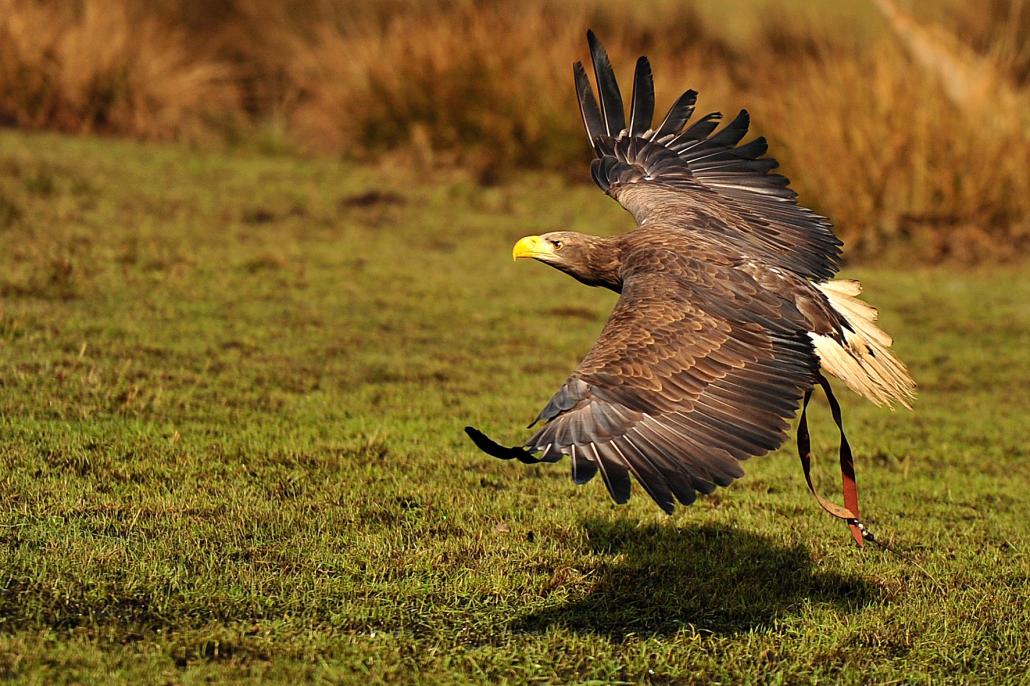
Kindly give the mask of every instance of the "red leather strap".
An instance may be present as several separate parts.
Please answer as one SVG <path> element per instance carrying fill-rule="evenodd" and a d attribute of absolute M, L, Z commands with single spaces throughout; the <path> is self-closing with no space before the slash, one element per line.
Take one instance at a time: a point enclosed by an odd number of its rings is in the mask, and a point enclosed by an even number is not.
<path fill-rule="evenodd" d="M 844 431 L 840 406 L 835 397 L 828 381 L 822 375 L 817 373 L 817 379 L 825 394 L 829 403 L 833 417 L 840 431 L 840 464 L 842 480 L 844 508 L 821 497 L 816 491 L 811 476 L 812 453 L 806 413 L 812 394 L 812 389 L 806 391 L 797 434 L 797 443 L 799 455 L 808 488 L 819 504 L 824 510 L 833 516 L 843 520 L 848 524 L 853 539 L 858 546 L 863 547 L 865 537 L 865 529 L 860 520 L 857 484 L 855 475 L 853 455 Z"/>

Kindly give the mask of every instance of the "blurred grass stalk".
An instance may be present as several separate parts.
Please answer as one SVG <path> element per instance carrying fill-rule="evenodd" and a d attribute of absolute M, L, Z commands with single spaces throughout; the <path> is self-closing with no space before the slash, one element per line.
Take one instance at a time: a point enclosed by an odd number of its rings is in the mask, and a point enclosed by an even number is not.
<path fill-rule="evenodd" d="M 692 4 L 538 0 L 522 3 L 424 0 L 344 1 L 201 0 L 80 0 L 76 3 L 0 0 L 0 125 L 207 143 L 254 138 L 277 122 L 287 147 L 362 160 L 394 159 L 427 171 L 444 167 L 470 168 L 484 183 L 520 168 L 555 168 L 585 179 L 586 148 L 570 83 L 570 61 L 585 57 L 583 31 L 591 25 L 604 39 L 627 85 L 634 56 L 646 52 L 654 64 L 660 98 L 667 103 L 688 86 L 701 90 L 700 111 L 752 109 L 756 134 L 766 135 L 805 202 L 834 218 L 853 258 L 904 253 L 905 259 L 977 261 L 1018 256 L 1030 245 L 1030 48 L 1030 9 L 1020 0 L 979 3 L 944 0 L 916 5 L 881 2 L 881 7 L 922 12 L 906 24 L 865 6 L 876 29 L 857 36 L 853 24 L 805 3 L 770 2 L 741 6 L 755 27 L 742 38 Z M 992 98 L 990 90 L 956 104 L 948 66 L 928 68 L 927 48 L 940 66 L 975 59 L 1007 96 Z M 935 29 L 915 36 L 919 26 L 933 21 Z"/>

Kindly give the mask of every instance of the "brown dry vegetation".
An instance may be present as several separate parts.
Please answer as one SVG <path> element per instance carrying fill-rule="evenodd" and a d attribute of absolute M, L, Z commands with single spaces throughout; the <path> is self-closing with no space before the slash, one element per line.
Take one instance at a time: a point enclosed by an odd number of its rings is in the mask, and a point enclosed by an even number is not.
<path fill-rule="evenodd" d="M 83 133 L 117 133 L 149 138 L 190 138 L 210 133 L 216 120 L 233 118 L 238 110 L 236 90 L 229 65 L 205 55 L 182 29 L 132 11 L 125 3 L 89 0 L 76 7 L 69 3 L 38 3 L 25 0 L 0 0 L 0 124 Z"/>
<path fill-rule="evenodd" d="M 123 134 L 147 138 L 255 140 L 277 130 L 276 146 L 364 160 L 398 159 L 424 168 L 461 167 L 488 181 L 517 168 L 555 168 L 584 180 L 586 151 L 570 83 L 570 61 L 585 57 L 583 30 L 590 25 L 601 34 L 628 84 L 633 57 L 646 51 L 655 67 L 660 101 L 669 102 L 686 86 L 701 90 L 701 109 L 752 109 L 756 133 L 766 135 L 806 203 L 834 218 L 854 257 L 904 252 L 906 259 L 971 261 L 1020 255 L 1030 243 L 1030 130 L 1026 39 L 1030 14 L 1022 0 L 983 4 L 946 0 L 918 4 L 919 20 L 949 34 L 991 65 L 1016 99 L 964 110 L 951 103 L 938 75 L 922 70 L 871 6 L 864 6 L 866 29 L 804 3 L 749 4 L 751 31 L 731 31 L 734 12 L 703 13 L 687 3 L 604 3 L 594 0 L 529 2 L 401 0 L 370 4 L 355 1 L 183 0 L 81 0 L 75 4 L 0 0 L 0 123 L 24 127 Z"/>
<path fill-rule="evenodd" d="M 1025 87 L 1030 81 L 1030 3 L 1026 0 L 982 0 L 978 2 L 967 2 L 963 0 L 946 0 L 945 12 L 931 12 L 935 3 L 915 3 L 910 6 L 920 17 L 940 24 L 942 29 L 966 43 L 978 53 L 988 55 L 995 66 L 1003 76 Z"/>

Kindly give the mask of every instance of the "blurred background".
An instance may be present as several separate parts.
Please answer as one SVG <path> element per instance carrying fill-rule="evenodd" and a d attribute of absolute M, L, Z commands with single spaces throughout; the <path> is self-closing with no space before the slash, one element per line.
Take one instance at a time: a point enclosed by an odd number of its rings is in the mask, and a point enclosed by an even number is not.
<path fill-rule="evenodd" d="M 688 87 L 701 91 L 699 111 L 751 109 L 754 135 L 765 135 L 804 202 L 834 219 L 851 259 L 973 263 L 1018 257 L 1030 244 L 1030 96 L 1030 4 L 1022 0 L 854 0 L 843 2 L 724 0 L 625 2 L 528 0 L 523 2 L 396 0 L 369 3 L 350 0 L 0 0 L 0 127 L 179 141 L 203 148 L 244 146 L 273 154 L 335 157 L 435 174 L 470 174 L 478 184 L 495 184 L 522 170 L 551 169 L 576 182 L 588 183 L 587 155 L 571 84 L 571 61 L 585 58 L 584 28 L 593 27 L 605 41 L 620 76 L 628 85 L 635 55 L 647 53 L 655 70 L 660 109 Z"/>

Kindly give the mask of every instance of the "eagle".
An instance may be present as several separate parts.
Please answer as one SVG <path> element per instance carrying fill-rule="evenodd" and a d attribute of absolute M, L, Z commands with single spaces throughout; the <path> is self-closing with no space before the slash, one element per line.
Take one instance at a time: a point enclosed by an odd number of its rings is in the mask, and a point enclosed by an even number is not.
<path fill-rule="evenodd" d="M 842 246 L 828 219 L 799 204 L 762 137 L 740 144 L 750 128 L 746 109 L 720 129 L 721 113 L 710 113 L 690 124 L 698 93 L 687 89 L 656 125 L 652 69 L 646 56 L 636 61 L 628 118 L 609 57 L 593 31 L 586 32 L 598 94 L 597 100 L 582 62 L 572 69 L 581 116 L 594 157 L 590 167 L 594 182 L 632 215 L 638 225 L 628 233 L 606 237 L 561 230 L 522 238 L 513 247 L 513 260 L 531 258 L 564 272 L 585 285 L 610 289 L 621 295 L 593 347 L 529 425 L 542 424 L 521 446 L 503 447 L 472 426 L 465 430 L 478 447 L 496 457 L 532 462 L 555 462 L 568 455 L 574 482 L 583 485 L 599 473 L 611 498 L 620 505 L 630 499 L 631 474 L 651 499 L 667 513 L 743 476 L 742 461 L 779 448 L 803 399 L 805 408 L 816 383 L 825 389 L 841 432 L 846 509 L 819 499 L 824 508 L 847 520 L 859 546 L 863 529 L 858 521 L 857 492 L 848 499 L 846 461 L 851 462 L 839 410 L 823 371 L 878 405 L 908 405 L 916 387 L 905 367 L 889 350 L 893 340 L 876 325 L 877 310 L 859 299 L 859 282 L 833 279 L 840 266 Z M 799 451 L 809 452 L 804 408 L 798 430 Z M 803 453 L 806 480 L 815 495 Z"/>

